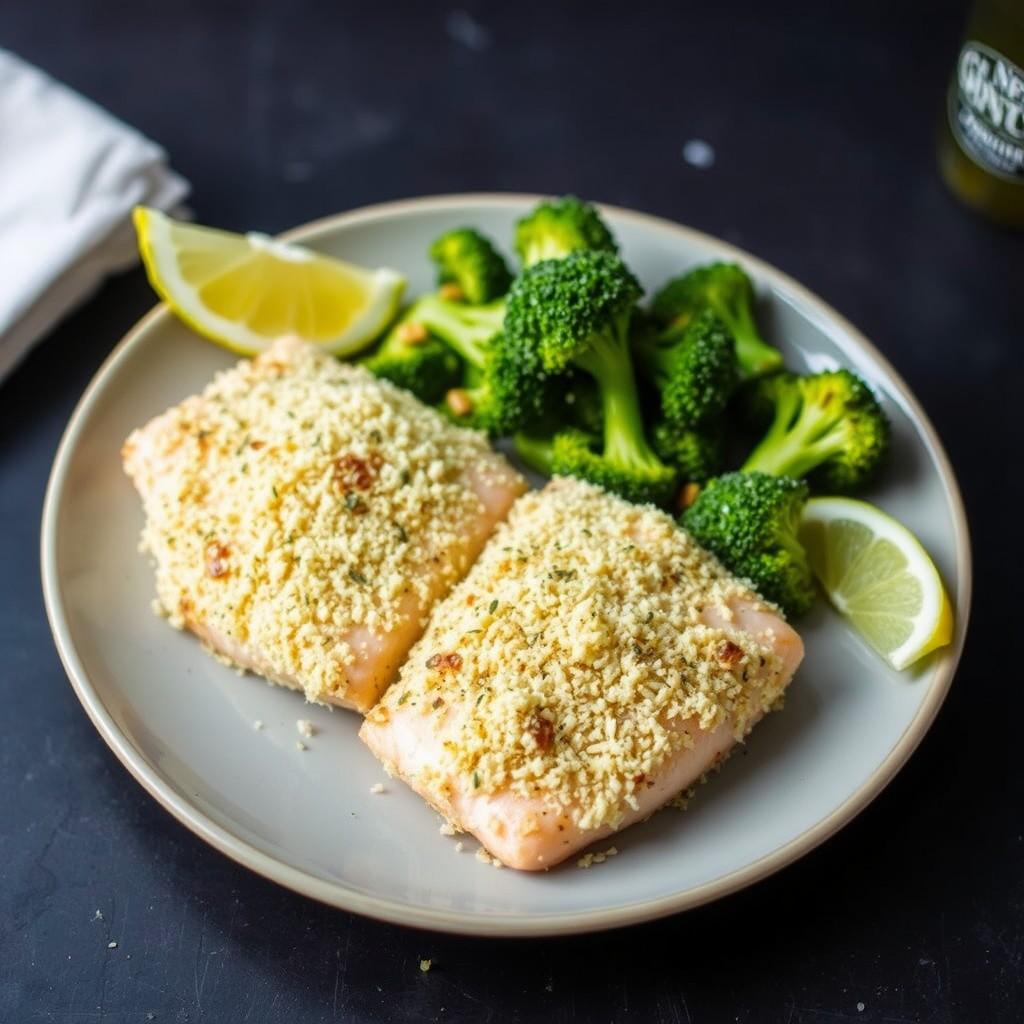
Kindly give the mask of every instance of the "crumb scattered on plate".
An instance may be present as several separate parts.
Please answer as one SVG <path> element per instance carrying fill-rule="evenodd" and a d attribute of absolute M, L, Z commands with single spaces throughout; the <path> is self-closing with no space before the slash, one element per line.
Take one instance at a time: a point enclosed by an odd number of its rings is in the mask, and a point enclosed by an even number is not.
<path fill-rule="evenodd" d="M 690 787 L 671 799 L 666 806 L 682 811 L 685 811 L 696 792 L 696 787 Z"/>
<path fill-rule="evenodd" d="M 419 966 L 420 971 L 425 973 L 431 970 L 432 964 L 432 960 L 429 958 L 420 959 Z"/>
<path fill-rule="evenodd" d="M 117 948 L 118 944 L 117 942 L 112 940 L 113 941 L 108 942 L 107 947 L 109 949 L 113 949 Z"/>
<path fill-rule="evenodd" d="M 256 719 L 252 724 L 252 728 L 257 731 L 260 731 L 264 729 L 264 724 L 262 720 Z"/>
<path fill-rule="evenodd" d="M 307 719 L 298 719 L 296 722 L 296 727 L 299 734 L 305 738 L 311 738 L 314 734 L 316 730 L 311 720 Z"/>
<path fill-rule="evenodd" d="M 482 846 L 476 850 L 475 856 L 478 861 L 485 864 L 489 864 L 495 868 L 499 869 L 505 866 L 497 857 L 494 857 Z"/>
<path fill-rule="evenodd" d="M 383 783 L 379 782 L 370 787 L 370 792 L 375 795 L 379 795 L 385 793 L 385 787 Z"/>
<path fill-rule="evenodd" d="M 616 847 L 612 846 L 605 851 L 588 853 L 577 860 L 577 867 L 581 869 L 588 869 L 593 865 L 600 864 L 609 858 L 617 855 L 618 851 Z"/>
<path fill-rule="evenodd" d="M 297 740 L 296 745 L 296 749 L 301 752 L 305 752 L 308 748 L 303 742 Z"/>

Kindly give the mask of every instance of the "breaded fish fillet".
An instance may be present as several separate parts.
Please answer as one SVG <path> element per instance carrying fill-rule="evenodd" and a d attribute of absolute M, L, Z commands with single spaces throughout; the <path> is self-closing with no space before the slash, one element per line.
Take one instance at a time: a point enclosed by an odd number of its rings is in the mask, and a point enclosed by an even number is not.
<path fill-rule="evenodd" d="M 396 682 L 366 718 L 359 735 L 392 772 L 396 773 L 458 828 L 473 833 L 502 864 L 526 870 L 548 868 L 592 842 L 645 817 L 714 766 L 778 700 L 803 657 L 802 641 L 777 612 L 731 576 L 663 512 L 630 504 L 578 481 L 558 480 L 520 499 L 465 579 L 435 608 L 427 632 L 413 648 Z"/>
<path fill-rule="evenodd" d="M 376 701 L 425 625 L 431 606 L 462 577 L 494 528 L 526 485 L 519 475 L 475 433 L 455 428 L 407 393 L 305 343 L 284 338 L 259 357 L 221 373 L 201 394 L 187 399 L 130 435 L 123 448 L 124 467 L 142 496 L 146 517 L 141 546 L 154 557 L 159 608 L 175 627 L 192 629 L 214 652 L 273 681 L 303 690 L 308 699 L 366 710 Z"/>

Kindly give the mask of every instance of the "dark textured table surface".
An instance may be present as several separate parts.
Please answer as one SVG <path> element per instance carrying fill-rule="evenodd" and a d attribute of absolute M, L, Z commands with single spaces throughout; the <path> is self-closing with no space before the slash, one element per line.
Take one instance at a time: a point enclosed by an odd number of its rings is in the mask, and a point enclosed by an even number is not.
<path fill-rule="evenodd" d="M 349 916 L 298 897 L 236 866 L 170 819 L 117 764 L 81 711 L 54 652 L 42 607 L 36 558 L 40 505 L 54 448 L 77 397 L 110 347 L 153 300 L 140 271 L 115 279 L 41 345 L 0 392 L 0 1021 L 550 1021 L 776 1022 L 1006 1022 L 1024 1020 L 1024 772 L 1020 769 L 1021 690 L 1015 650 L 1020 546 L 1022 239 L 977 220 L 948 197 L 934 171 L 933 136 L 964 13 L 959 3 L 728 4 L 505 5 L 461 11 L 431 4 L 149 3 L 14 1 L 0 5 L 0 40 L 160 141 L 193 184 L 197 218 L 229 228 L 275 231 L 323 214 L 397 196 L 478 189 L 569 191 L 671 217 L 739 243 L 805 282 L 858 324 L 897 365 L 935 420 L 962 481 L 976 545 L 976 594 L 971 637 L 952 693 L 934 728 L 903 773 L 857 821 L 805 860 L 746 892 L 674 919 L 610 934 L 545 941 L 477 941 L 411 931 Z M 697 137 L 714 146 L 714 166 L 699 170 L 682 159 L 683 143 Z"/>

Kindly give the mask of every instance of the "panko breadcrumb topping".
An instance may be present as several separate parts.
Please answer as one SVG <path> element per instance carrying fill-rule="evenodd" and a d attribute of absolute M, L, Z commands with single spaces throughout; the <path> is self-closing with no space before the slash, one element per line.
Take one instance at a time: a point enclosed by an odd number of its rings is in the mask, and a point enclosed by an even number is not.
<path fill-rule="evenodd" d="M 259 651 L 267 677 L 302 681 L 308 699 L 319 701 L 345 696 L 345 665 L 352 663 L 351 632 L 382 634 L 395 628 L 404 615 L 418 614 L 465 572 L 467 557 L 462 540 L 467 518 L 480 515 L 483 506 L 465 477 L 470 466 L 484 479 L 495 459 L 481 434 L 453 427 L 407 392 L 314 348 L 285 339 L 257 358 L 220 373 L 202 393 L 169 410 L 159 431 L 136 431 L 124 445 L 125 464 L 144 494 L 146 519 L 140 547 L 155 557 L 159 608 L 178 629 L 196 622 L 236 645 Z"/>
<path fill-rule="evenodd" d="M 704 620 L 705 610 L 731 622 L 730 601 L 757 601 L 749 589 L 734 579 L 666 515 L 650 506 L 634 506 L 579 481 L 558 480 L 544 490 L 521 497 L 466 578 L 436 609 L 427 631 L 411 652 L 397 680 L 368 718 L 383 723 L 398 708 L 433 717 L 444 739 L 442 759 L 416 780 L 443 805 L 453 791 L 538 797 L 586 830 L 619 824 L 627 807 L 637 809 L 636 794 L 670 756 L 694 743 L 689 731 L 714 729 L 726 722 L 741 738 L 781 691 L 780 660 L 763 637 L 711 627 Z"/>

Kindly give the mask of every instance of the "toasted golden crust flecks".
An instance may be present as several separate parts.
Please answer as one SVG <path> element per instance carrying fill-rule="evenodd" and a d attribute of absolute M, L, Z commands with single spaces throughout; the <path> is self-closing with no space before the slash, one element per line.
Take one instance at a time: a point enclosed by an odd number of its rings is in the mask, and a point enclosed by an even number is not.
<path fill-rule="evenodd" d="M 522 496 L 463 582 L 435 609 L 426 633 L 413 649 L 395 684 L 368 717 L 367 730 L 412 711 L 433 718 L 442 753 L 411 782 L 439 806 L 451 806 L 455 792 L 539 798 L 584 830 L 616 825 L 637 802 L 635 796 L 669 758 L 693 744 L 692 728 L 706 733 L 724 726 L 739 738 L 773 704 L 787 681 L 770 638 L 731 628 L 733 606 L 757 607 L 757 598 L 658 509 L 629 504 L 579 481 L 556 480 L 546 490 Z"/>
<path fill-rule="evenodd" d="M 246 649 L 255 668 L 274 679 L 302 686 L 310 699 L 344 701 L 353 664 L 381 637 L 417 619 L 410 643 L 421 629 L 432 601 L 461 577 L 482 541 L 480 521 L 487 518 L 481 496 L 491 483 L 519 493 L 523 483 L 477 433 L 454 428 L 407 393 L 303 343 L 284 338 L 259 357 L 219 374 L 200 396 L 191 397 L 130 436 L 124 447 L 125 466 L 143 495 L 146 517 L 141 546 L 155 557 L 159 605 L 174 626 L 194 628 L 224 654 Z"/>

